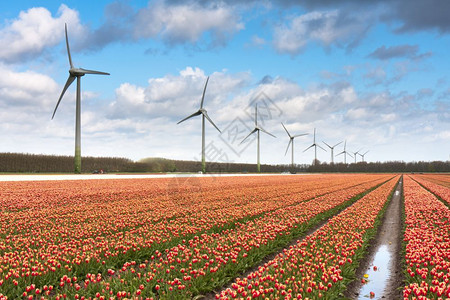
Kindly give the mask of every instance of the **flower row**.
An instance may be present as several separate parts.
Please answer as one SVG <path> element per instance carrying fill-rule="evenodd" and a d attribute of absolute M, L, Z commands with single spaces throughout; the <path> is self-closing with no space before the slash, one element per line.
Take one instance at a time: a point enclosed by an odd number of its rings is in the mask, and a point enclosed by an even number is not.
<path fill-rule="evenodd" d="M 450 298 L 450 209 L 434 195 L 421 186 L 410 177 L 405 177 L 404 182 L 404 189 L 406 224 L 405 235 L 404 239 L 406 244 L 406 285 L 403 290 L 404 299 L 441 299 Z"/>
<path fill-rule="evenodd" d="M 450 206 L 450 175 L 427 174 L 427 175 L 414 176 L 413 178 L 420 184 L 443 200 Z"/>

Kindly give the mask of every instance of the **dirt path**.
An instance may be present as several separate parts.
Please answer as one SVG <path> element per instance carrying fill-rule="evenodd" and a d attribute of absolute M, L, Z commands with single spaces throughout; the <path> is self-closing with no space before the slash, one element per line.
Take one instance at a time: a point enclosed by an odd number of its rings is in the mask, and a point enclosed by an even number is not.
<path fill-rule="evenodd" d="M 401 260 L 402 228 L 403 224 L 402 219 L 402 205 L 401 201 L 402 195 L 402 187 L 403 179 L 401 179 L 387 208 L 376 238 L 371 244 L 368 250 L 368 254 L 362 262 L 356 273 L 356 280 L 349 285 L 345 295 L 351 299 L 368 299 L 367 294 L 371 291 L 375 292 L 375 299 L 398 299 L 402 298 L 402 292 L 399 288 L 402 284 Z M 369 274 L 368 283 L 364 284 L 361 281 L 365 274 Z M 374 270 L 374 266 L 377 266 L 377 271 Z"/>

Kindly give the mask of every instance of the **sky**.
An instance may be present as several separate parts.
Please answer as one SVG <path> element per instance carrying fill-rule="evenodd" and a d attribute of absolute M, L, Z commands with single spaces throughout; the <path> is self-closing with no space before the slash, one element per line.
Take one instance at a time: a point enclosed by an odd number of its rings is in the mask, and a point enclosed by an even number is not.
<path fill-rule="evenodd" d="M 358 0 L 250 1 L 159 0 L 153 1 L 0 1 L 0 152 L 69 155 L 74 153 L 76 83 L 72 84 L 65 94 L 53 119 L 52 114 L 68 76 L 69 66 L 63 24 L 67 24 L 72 61 L 75 67 L 110 72 L 111 76 L 87 75 L 81 78 L 82 156 L 126 157 L 136 161 L 149 156 L 198 161 L 201 156 L 201 117 L 176 123 L 199 109 L 205 82 L 209 78 L 203 105 L 220 132 L 206 121 L 206 161 L 256 163 L 256 134 L 241 142 L 254 128 L 255 106 L 258 106 L 258 125 L 276 137 L 261 132 L 261 163 L 286 164 L 291 162 L 290 151 L 286 154 L 289 138 L 281 122 L 292 135 L 309 133 L 294 139 L 295 163 L 311 163 L 314 158 L 314 148 L 305 151 L 314 141 L 325 150 L 317 148 L 317 158 L 325 163 L 331 160 L 330 149 L 323 142 L 332 146 L 345 140 L 347 152 L 364 154 L 365 161 L 450 161 L 450 0 L 398 0 L 362 1 Z M 334 148 L 334 155 L 344 151 L 344 142 Z M 343 155 L 333 157 L 336 162 L 343 162 Z M 354 158 L 347 157 L 347 162 L 354 162 Z"/>

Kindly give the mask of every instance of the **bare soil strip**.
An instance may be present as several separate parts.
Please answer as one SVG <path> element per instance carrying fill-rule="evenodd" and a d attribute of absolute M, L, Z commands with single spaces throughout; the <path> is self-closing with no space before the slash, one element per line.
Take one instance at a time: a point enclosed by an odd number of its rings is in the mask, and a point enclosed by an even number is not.
<path fill-rule="evenodd" d="M 403 226 L 402 213 L 402 189 L 403 177 L 399 182 L 392 198 L 387 208 L 376 237 L 371 243 L 366 256 L 361 262 L 356 274 L 356 278 L 348 287 L 346 293 L 346 297 L 353 299 L 362 299 L 367 295 L 361 295 L 363 284 L 361 280 L 367 274 L 369 269 L 373 268 L 373 261 L 380 248 L 387 249 L 390 255 L 388 270 L 378 270 L 381 272 L 388 272 L 387 283 L 383 290 L 381 287 L 381 294 L 375 293 L 376 299 L 398 299 L 402 298 L 402 291 L 400 288 L 403 284 L 401 263 L 402 231 Z"/>

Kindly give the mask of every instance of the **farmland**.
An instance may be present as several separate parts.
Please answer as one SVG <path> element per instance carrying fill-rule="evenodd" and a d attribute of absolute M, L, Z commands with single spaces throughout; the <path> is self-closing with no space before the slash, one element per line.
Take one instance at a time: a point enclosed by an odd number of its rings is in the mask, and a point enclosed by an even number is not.
<path fill-rule="evenodd" d="M 200 296 L 219 299 L 244 298 L 335 298 L 344 293 L 348 284 L 354 280 L 357 268 L 377 234 L 377 230 L 401 175 L 391 174 L 343 174 L 304 176 L 191 177 L 147 179 L 126 179 L 74 181 L 0 182 L 0 299 L 152 299 L 188 299 Z M 405 222 L 403 270 L 405 274 L 403 296 L 411 298 L 426 295 L 432 299 L 450 297 L 449 226 L 449 175 L 403 175 Z"/>

